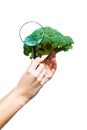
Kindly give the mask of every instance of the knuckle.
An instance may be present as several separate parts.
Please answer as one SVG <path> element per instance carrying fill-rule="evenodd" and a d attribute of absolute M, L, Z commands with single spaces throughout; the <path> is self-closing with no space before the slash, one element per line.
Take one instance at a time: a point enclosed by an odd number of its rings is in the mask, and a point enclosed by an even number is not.
<path fill-rule="evenodd" d="M 37 78 L 37 82 L 40 84 L 41 83 L 41 79 L 39 78 Z"/>
<path fill-rule="evenodd" d="M 40 86 L 44 85 L 42 83 L 42 81 L 39 77 L 37 80 L 38 85 Z"/>
<path fill-rule="evenodd" d="M 32 73 L 31 69 L 27 69 L 26 73 L 29 75 L 33 74 Z"/>
<path fill-rule="evenodd" d="M 50 80 L 51 79 L 51 75 L 47 75 L 47 79 Z"/>
<path fill-rule="evenodd" d="M 41 82 L 38 84 L 41 86 L 43 86 L 43 83 Z"/>
<path fill-rule="evenodd" d="M 34 79 L 36 82 L 38 78 L 34 73 L 33 77 L 34 75 Z"/>

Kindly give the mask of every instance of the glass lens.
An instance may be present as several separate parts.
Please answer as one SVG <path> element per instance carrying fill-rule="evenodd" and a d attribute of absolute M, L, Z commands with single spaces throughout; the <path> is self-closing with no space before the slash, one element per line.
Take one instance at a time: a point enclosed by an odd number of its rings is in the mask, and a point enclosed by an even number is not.
<path fill-rule="evenodd" d="M 39 44 L 42 40 L 44 36 L 44 31 L 42 26 L 38 23 L 34 21 L 31 21 L 24 23 L 20 29 L 19 34 L 21 39 L 23 43 L 28 45 L 31 46 L 35 46 Z"/>

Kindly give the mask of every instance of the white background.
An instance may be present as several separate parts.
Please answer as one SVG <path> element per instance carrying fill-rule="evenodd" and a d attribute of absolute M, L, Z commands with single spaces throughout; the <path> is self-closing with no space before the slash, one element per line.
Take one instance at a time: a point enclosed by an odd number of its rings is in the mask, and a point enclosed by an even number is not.
<path fill-rule="evenodd" d="M 73 39 L 75 43 L 73 50 L 66 52 L 62 52 L 57 54 L 57 58 L 58 68 L 53 79 L 49 81 L 34 99 L 33 99 L 16 114 L 3 129 L 4 130 L 62 130 L 87 130 L 87 80 L 86 82 L 87 74 L 87 7 L 86 0 L 42 0 L 44 1 L 38 0 L 13 0 L 15 1 L 9 0 L 0 0 L 0 99 L 4 96 L 14 88 L 19 80 L 21 75 L 29 65 L 30 61 L 27 57 L 23 55 L 23 45 L 19 37 L 19 30 L 22 24 L 25 22 L 32 20 L 36 21 L 40 23 L 44 26 L 48 25 L 54 27 L 65 35 L 70 35 Z"/>

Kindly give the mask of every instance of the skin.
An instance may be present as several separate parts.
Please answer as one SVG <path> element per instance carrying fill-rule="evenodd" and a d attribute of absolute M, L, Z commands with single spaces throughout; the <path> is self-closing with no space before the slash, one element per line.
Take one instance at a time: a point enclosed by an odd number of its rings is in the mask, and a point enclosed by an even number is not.
<path fill-rule="evenodd" d="M 42 61 L 42 58 L 38 57 L 36 59 L 32 59 L 30 64 L 29 66 L 24 73 L 20 79 L 18 83 L 14 89 L 7 95 L 2 99 L 0 101 L 0 128 L 2 128 L 15 114 L 16 113 L 28 102 L 36 95 L 46 82 L 48 82 L 53 76 L 57 68 L 56 57 L 56 53 L 54 50 L 46 59 Z"/>

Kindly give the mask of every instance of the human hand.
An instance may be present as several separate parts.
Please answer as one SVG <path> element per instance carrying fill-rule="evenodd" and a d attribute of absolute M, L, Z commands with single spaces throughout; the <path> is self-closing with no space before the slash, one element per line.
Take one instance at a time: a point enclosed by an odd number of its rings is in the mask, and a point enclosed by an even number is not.
<path fill-rule="evenodd" d="M 43 87 L 44 84 L 52 78 L 55 72 L 57 67 L 56 58 L 56 53 L 54 50 L 51 55 L 50 53 L 49 57 L 48 55 L 47 58 L 42 61 L 42 58 L 38 57 L 36 59 L 32 59 L 31 62 L 31 63 L 23 75 L 19 82 L 17 86 L 17 90 L 19 90 L 20 94 L 25 98 L 25 102 L 27 102 L 37 94 L 39 90 Z"/>
<path fill-rule="evenodd" d="M 36 59 L 32 59 L 31 63 L 23 75 L 15 88 L 7 95 L 1 100 L 0 101 L 0 128 L 1 128 L 13 117 L 15 113 L 23 107 L 30 99 L 34 97 L 46 82 L 52 78 L 56 70 L 57 66 L 56 61 L 56 56 L 55 58 L 56 52 L 54 51 L 53 50 L 52 54 L 50 54 L 47 58 L 42 61 L 42 58 L 38 57 Z"/>

